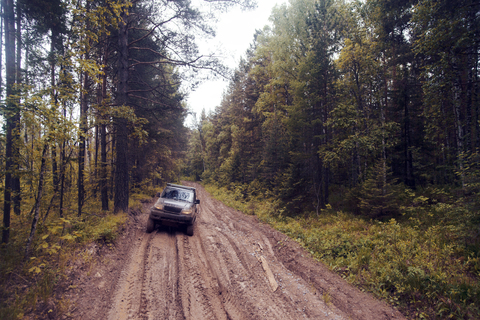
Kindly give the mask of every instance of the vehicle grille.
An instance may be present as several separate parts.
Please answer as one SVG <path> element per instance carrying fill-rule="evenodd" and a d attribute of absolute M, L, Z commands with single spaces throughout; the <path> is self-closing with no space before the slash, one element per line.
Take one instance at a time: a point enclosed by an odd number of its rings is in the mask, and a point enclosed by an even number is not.
<path fill-rule="evenodd" d="M 180 213 L 182 209 L 177 207 L 169 206 L 164 206 L 164 211 L 172 213 Z"/>

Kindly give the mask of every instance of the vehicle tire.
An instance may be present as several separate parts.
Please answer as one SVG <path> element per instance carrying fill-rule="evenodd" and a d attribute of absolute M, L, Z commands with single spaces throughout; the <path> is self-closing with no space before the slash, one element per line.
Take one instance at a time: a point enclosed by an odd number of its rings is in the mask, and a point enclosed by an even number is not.
<path fill-rule="evenodd" d="M 147 223 L 146 231 L 147 233 L 151 233 L 155 228 L 155 224 L 154 220 L 149 217 Z"/>
<path fill-rule="evenodd" d="M 189 236 L 193 236 L 194 232 L 194 225 L 192 224 L 190 225 L 188 225 L 186 229 L 186 234 Z"/>

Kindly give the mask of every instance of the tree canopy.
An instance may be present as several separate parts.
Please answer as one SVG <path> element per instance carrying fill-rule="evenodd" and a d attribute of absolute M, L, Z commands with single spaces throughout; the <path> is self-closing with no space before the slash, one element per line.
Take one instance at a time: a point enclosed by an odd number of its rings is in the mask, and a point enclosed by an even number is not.
<path fill-rule="evenodd" d="M 178 179 L 187 143 L 188 129 L 183 125 L 188 112 L 184 87 L 191 86 L 198 70 L 206 70 L 216 75 L 225 75 L 227 70 L 213 53 L 199 53 L 197 38 L 214 37 L 214 30 L 208 20 L 232 6 L 251 8 L 256 4 L 252 0 L 192 1 L 118 0 L 64 0 L 52 1 L 32 0 L 2 1 L 5 14 L 2 21 L 5 32 L 5 57 L 6 83 L 0 85 L 4 94 L 1 111 L 5 126 L 4 130 L 2 166 L 3 242 L 8 244 L 11 228 L 11 209 L 18 217 L 33 211 L 32 238 L 40 220 L 55 211 L 61 217 L 74 211 L 80 217 L 83 213 L 83 208 L 89 199 L 100 199 L 103 211 L 111 208 L 111 200 L 115 212 L 128 211 L 130 191 L 151 188 Z"/>
<path fill-rule="evenodd" d="M 242 185 L 246 199 L 252 193 L 269 193 L 280 200 L 280 210 L 290 215 L 311 210 L 318 212 L 329 204 L 373 217 L 387 217 L 397 214 L 405 190 L 433 186 L 458 188 L 465 194 L 477 192 L 478 184 L 471 159 L 478 154 L 479 106 L 478 65 L 479 3 L 474 1 L 463 1 L 454 5 L 448 1 L 382 1 L 348 2 L 329 0 L 296 0 L 275 8 L 270 18 L 271 24 L 256 34 L 253 44 L 238 67 L 221 104 L 210 114 L 203 117 L 192 139 L 191 148 L 202 151 L 201 158 L 204 168 L 199 167 L 200 160 L 188 160 L 196 164 L 196 175 L 224 186 Z"/>

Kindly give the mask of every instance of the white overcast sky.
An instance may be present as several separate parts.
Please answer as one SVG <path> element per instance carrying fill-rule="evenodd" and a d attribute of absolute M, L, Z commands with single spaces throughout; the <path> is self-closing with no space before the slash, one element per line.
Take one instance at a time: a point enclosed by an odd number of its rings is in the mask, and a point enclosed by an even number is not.
<path fill-rule="evenodd" d="M 200 49 L 205 48 L 215 48 L 220 47 L 225 53 L 223 61 L 229 68 L 234 69 L 238 66 L 241 56 L 245 57 L 245 52 L 253 41 L 253 37 L 256 29 L 262 29 L 265 25 L 269 24 L 269 18 L 273 7 L 287 2 L 287 0 L 257 0 L 258 4 L 256 10 L 243 11 L 238 8 L 228 10 L 230 11 L 221 15 L 216 26 L 216 37 L 200 44 Z M 208 80 L 199 85 L 196 90 L 190 92 L 187 100 L 187 104 L 191 111 L 196 112 L 199 117 L 203 108 L 207 113 L 214 110 L 221 102 L 222 96 L 228 85 L 228 81 L 219 79 L 217 80 Z M 187 119 L 187 124 L 191 123 L 191 119 Z"/>

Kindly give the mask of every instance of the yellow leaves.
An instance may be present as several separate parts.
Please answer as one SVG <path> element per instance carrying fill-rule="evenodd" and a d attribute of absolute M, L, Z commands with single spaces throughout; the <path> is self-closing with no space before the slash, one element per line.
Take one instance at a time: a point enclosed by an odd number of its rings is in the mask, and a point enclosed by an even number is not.
<path fill-rule="evenodd" d="M 46 267 L 46 264 L 40 260 L 36 257 L 30 257 L 30 263 L 34 263 L 37 262 L 38 264 L 31 267 L 28 270 L 29 273 L 37 275 L 38 274 L 42 271 L 42 269 Z M 37 261 L 38 259 L 38 263 Z"/>
<path fill-rule="evenodd" d="M 103 69 L 102 71 L 103 66 L 98 64 L 95 60 L 87 59 L 81 59 L 79 60 L 78 61 L 78 71 L 81 72 L 85 72 L 97 83 L 101 83 L 101 78 L 96 76 L 99 76 L 103 74 Z"/>
<path fill-rule="evenodd" d="M 70 5 L 69 10 L 75 17 L 74 21 L 76 21 L 73 26 L 73 31 L 79 36 L 80 40 L 75 45 L 84 48 L 83 52 L 87 51 L 105 35 L 109 35 L 109 28 L 111 27 L 116 28 L 121 19 L 121 15 L 124 11 L 128 16 L 128 10 L 132 5 L 131 1 L 113 0 L 108 0 L 104 6 L 91 6 L 82 2 L 74 3 Z"/>
<path fill-rule="evenodd" d="M 71 234 L 67 234 L 61 237 L 59 238 L 63 240 L 72 241 L 74 240 L 78 237 L 76 236 Z"/>
<path fill-rule="evenodd" d="M 58 235 L 61 231 L 63 227 L 62 225 L 56 224 L 52 224 L 52 225 L 47 226 L 49 234 L 56 235 Z M 48 234 L 47 235 L 48 237 Z"/>
<path fill-rule="evenodd" d="M 57 244 L 55 243 L 48 246 L 47 244 L 47 247 L 45 251 L 48 253 L 46 254 L 52 255 L 57 254 L 59 251 L 61 247 Z"/>
<path fill-rule="evenodd" d="M 395 219 L 393 218 L 389 220 L 388 224 L 393 226 L 396 225 L 397 225 L 397 223 Z"/>
<path fill-rule="evenodd" d="M 39 267 L 41 266 L 35 266 L 31 268 L 28 271 L 29 273 L 38 274 L 43 270 Z M 45 264 L 41 264 L 44 266 L 45 266 Z"/>

